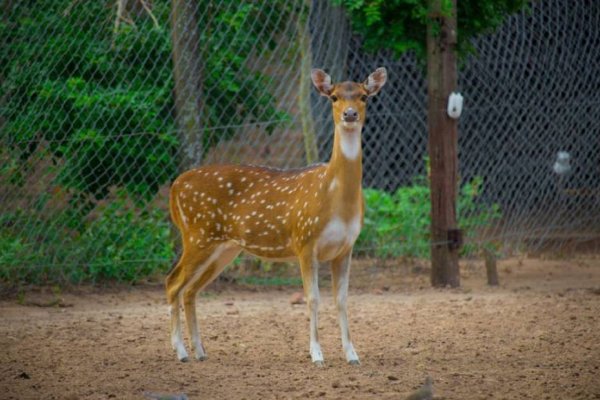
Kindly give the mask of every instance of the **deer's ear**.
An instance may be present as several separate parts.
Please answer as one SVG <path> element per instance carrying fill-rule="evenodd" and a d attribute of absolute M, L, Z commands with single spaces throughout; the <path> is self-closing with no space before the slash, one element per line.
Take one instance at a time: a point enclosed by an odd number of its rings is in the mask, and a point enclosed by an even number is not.
<path fill-rule="evenodd" d="M 367 79 L 363 84 L 363 86 L 367 92 L 368 96 L 373 96 L 377 94 L 387 81 L 387 72 L 385 68 L 381 67 L 375 70 Z"/>
<path fill-rule="evenodd" d="M 312 81 L 314 85 L 322 96 L 330 96 L 333 90 L 333 86 L 331 81 L 331 77 L 321 69 L 312 69 L 311 74 Z"/>

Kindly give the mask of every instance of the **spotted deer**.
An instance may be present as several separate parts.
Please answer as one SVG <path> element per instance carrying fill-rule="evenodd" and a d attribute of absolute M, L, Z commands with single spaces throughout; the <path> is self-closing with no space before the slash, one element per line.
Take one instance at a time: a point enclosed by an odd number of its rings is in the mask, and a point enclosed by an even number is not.
<path fill-rule="evenodd" d="M 314 364 L 321 366 L 324 361 L 318 338 L 318 307 L 319 303 L 318 272 L 320 262 L 331 262 L 333 296 L 337 304 L 343 350 L 349 364 L 359 364 L 359 358 L 351 341 L 346 306 L 348 292 L 351 252 L 362 226 L 364 209 L 361 183 L 362 177 L 361 131 L 365 122 L 367 98 L 379 92 L 387 78 L 386 68 L 377 68 L 364 83 L 348 82 L 332 84 L 331 77 L 320 69 L 313 69 L 311 74 L 312 82 L 320 94 L 331 100 L 335 128 L 332 154 L 329 163 L 313 165 L 303 169 L 281 170 L 263 167 L 234 165 L 208 165 L 185 172 L 173 182 L 170 193 L 170 212 L 174 223 L 180 230 L 183 243 L 182 256 L 166 278 L 166 292 L 171 314 L 171 343 L 180 361 L 187 361 L 188 357 L 183 340 L 180 319 L 180 304 L 183 305 L 192 349 L 197 360 L 206 360 L 206 352 L 201 340 L 196 317 L 195 302 L 197 293 L 215 279 L 242 250 L 264 259 L 282 261 L 298 261 L 310 316 L 310 354 Z"/>

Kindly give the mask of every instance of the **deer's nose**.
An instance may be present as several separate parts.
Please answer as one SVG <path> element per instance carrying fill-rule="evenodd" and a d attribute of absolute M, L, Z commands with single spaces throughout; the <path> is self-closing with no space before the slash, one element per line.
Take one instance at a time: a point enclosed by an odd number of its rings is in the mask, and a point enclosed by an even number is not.
<path fill-rule="evenodd" d="M 356 122 L 358 119 L 358 113 L 354 108 L 350 107 L 343 111 L 343 121 L 348 122 Z"/>

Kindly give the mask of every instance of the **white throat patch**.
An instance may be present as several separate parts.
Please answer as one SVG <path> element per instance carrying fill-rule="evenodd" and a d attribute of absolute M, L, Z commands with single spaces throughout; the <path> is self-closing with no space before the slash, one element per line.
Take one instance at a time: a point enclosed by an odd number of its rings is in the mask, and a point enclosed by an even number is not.
<path fill-rule="evenodd" d="M 356 126 L 348 129 L 344 128 L 339 132 L 341 139 L 341 150 L 343 154 L 347 159 L 351 160 L 355 160 L 358 156 L 360 152 L 361 148 L 361 125 Z"/>

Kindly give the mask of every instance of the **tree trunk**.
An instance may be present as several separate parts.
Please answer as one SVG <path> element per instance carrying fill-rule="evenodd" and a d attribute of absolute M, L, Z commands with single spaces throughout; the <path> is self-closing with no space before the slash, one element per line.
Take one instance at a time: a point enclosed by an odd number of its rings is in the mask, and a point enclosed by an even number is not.
<path fill-rule="evenodd" d="M 315 128 L 310 105 L 311 73 L 312 58 L 310 34 L 308 24 L 308 19 L 311 9 L 312 0 L 307 0 L 301 5 L 302 9 L 301 16 L 297 19 L 298 45 L 300 48 L 301 59 L 300 74 L 300 86 L 298 98 L 298 102 L 304 140 L 306 159 L 306 163 L 309 165 L 318 161 L 318 151 Z"/>
<path fill-rule="evenodd" d="M 429 140 L 428 144 L 431 172 L 430 180 L 431 198 L 431 255 L 432 261 L 431 284 L 435 286 L 447 286 L 456 287 L 460 286 L 458 259 L 459 244 L 456 217 L 457 178 L 458 174 L 457 146 L 457 121 L 447 115 L 447 103 L 449 94 L 456 89 L 457 81 L 456 46 L 456 0 L 452 0 L 452 10 L 450 15 L 443 15 L 441 7 L 441 0 L 429 0 L 430 11 L 427 38 L 428 122 Z"/>
<path fill-rule="evenodd" d="M 203 152 L 202 105 L 202 83 L 203 69 L 200 61 L 199 44 L 200 37 L 198 23 L 198 2 L 193 0 L 172 0 L 171 21 L 172 52 L 175 93 L 175 114 L 179 140 L 182 151 L 180 162 L 181 169 L 188 169 L 199 164 L 202 160 Z"/>

